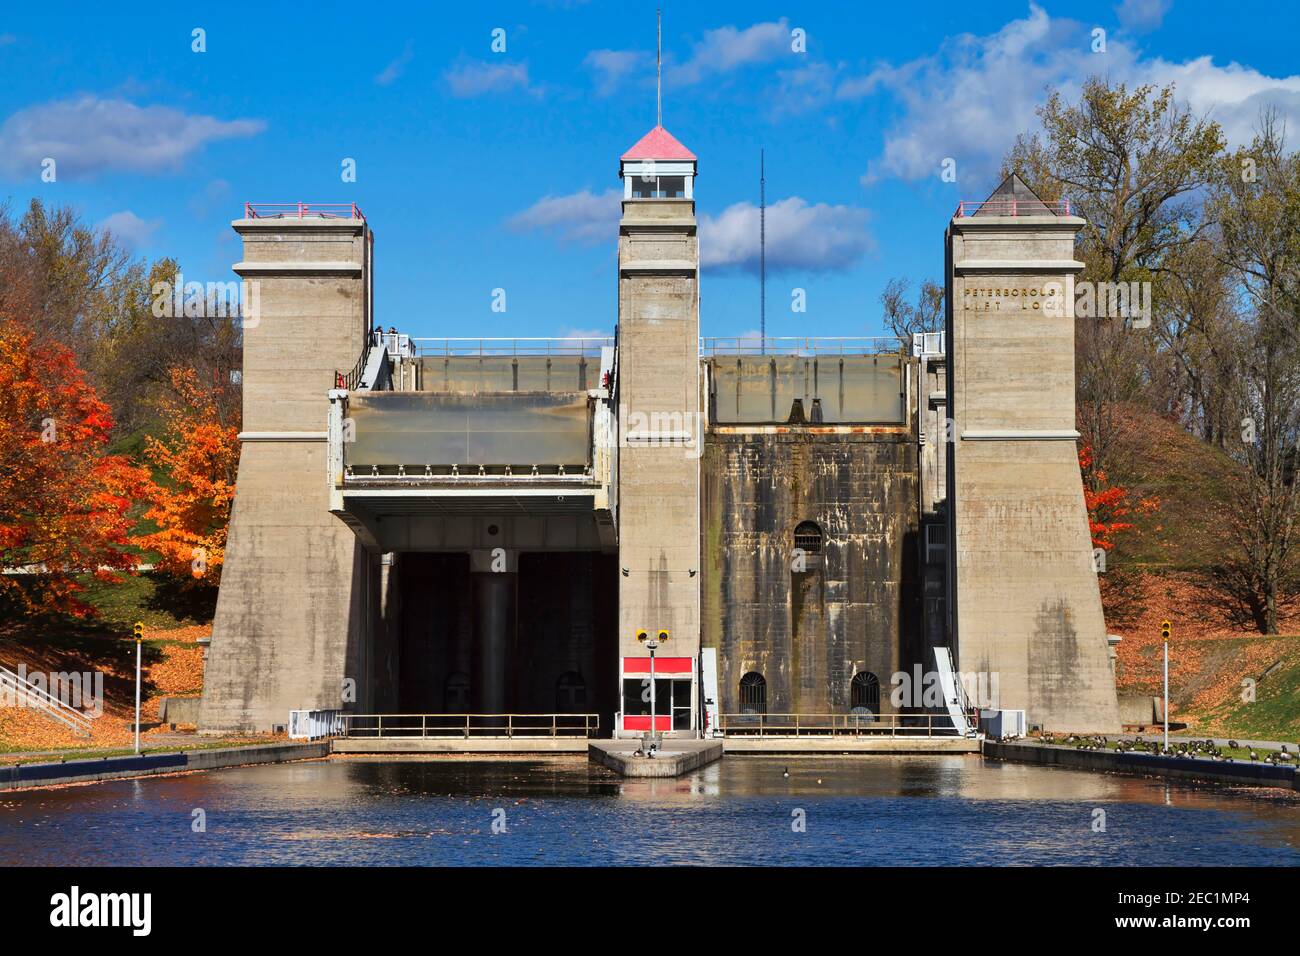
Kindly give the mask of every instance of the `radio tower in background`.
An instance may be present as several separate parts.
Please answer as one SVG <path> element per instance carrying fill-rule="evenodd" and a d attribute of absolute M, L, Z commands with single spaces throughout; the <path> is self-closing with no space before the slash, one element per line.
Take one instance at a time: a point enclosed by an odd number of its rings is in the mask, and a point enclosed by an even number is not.
<path fill-rule="evenodd" d="M 765 159 L 764 150 L 760 147 L 760 344 L 761 354 L 766 354 L 766 295 L 765 291 L 766 277 L 765 252 Z"/>

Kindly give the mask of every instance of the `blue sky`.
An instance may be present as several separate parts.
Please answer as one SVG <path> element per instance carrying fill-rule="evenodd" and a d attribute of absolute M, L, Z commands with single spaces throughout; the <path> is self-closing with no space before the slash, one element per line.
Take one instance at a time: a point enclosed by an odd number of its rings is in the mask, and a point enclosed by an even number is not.
<path fill-rule="evenodd" d="M 479 4 L 102 4 L 46 2 L 0 11 L 0 194 L 20 210 L 32 196 L 75 206 L 87 220 L 113 228 L 141 257 L 176 256 L 190 281 L 226 281 L 240 248 L 229 226 L 245 202 L 357 202 L 376 232 L 376 299 L 379 320 L 418 335 L 536 336 L 610 331 L 616 319 L 614 271 L 618 156 L 654 124 L 654 4 L 558 2 Z M 870 335 L 879 333 L 879 293 L 890 277 L 940 278 L 943 228 L 959 199 L 982 199 L 995 185 L 998 161 L 1054 84 L 1070 95 L 1091 72 L 1132 83 L 1176 81 L 1180 97 L 1223 123 L 1232 143 L 1245 141 L 1262 106 L 1273 105 L 1300 131 L 1300 64 L 1293 49 L 1300 16 L 1291 4 L 1246 7 L 1184 0 L 1128 0 L 1122 3 L 664 3 L 665 126 L 701 158 L 696 192 L 703 258 L 702 325 L 705 335 L 741 335 L 758 328 L 757 234 L 758 152 L 766 148 L 769 246 L 768 334 Z M 806 289 L 807 314 L 790 312 L 793 288 Z M 44 157 L 56 159 L 57 181 L 40 180 Z M 507 312 L 491 311 L 494 288 L 506 289 Z M 957 182 L 940 180 L 942 162 L 956 160 Z M 345 158 L 356 160 L 356 183 L 340 179 Z M 192 51 L 194 29 L 205 30 L 206 52 Z M 505 31 L 505 52 L 491 49 L 497 28 Z M 796 30 L 805 31 L 806 51 L 793 50 Z"/>

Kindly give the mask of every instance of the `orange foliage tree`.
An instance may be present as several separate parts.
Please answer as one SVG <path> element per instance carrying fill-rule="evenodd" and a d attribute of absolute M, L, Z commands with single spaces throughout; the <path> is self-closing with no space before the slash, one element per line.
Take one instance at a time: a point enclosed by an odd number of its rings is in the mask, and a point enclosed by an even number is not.
<path fill-rule="evenodd" d="M 171 369 L 172 393 L 159 404 L 166 426 L 162 438 L 149 437 L 146 442 L 146 458 L 163 473 L 164 479 L 151 487 L 151 504 L 144 517 L 155 523 L 159 531 L 144 536 L 139 543 L 161 555 L 160 569 L 171 574 L 218 584 L 225 548 L 239 456 L 238 426 L 222 420 L 216 393 L 201 386 L 196 371 L 188 368 Z"/>
<path fill-rule="evenodd" d="M 86 617 L 95 611 L 75 596 L 81 589 L 73 575 L 89 571 L 103 579 L 118 580 L 115 570 L 133 570 L 138 558 L 128 549 L 129 509 L 146 484 L 147 474 L 124 457 L 105 453 L 113 423 L 109 407 L 97 397 L 69 349 L 51 340 L 37 340 L 30 327 L 11 319 L 0 319 L 0 502 L 0 563 L 7 569 L 25 569 L 31 574 L 0 574 L 0 601 L 20 611 L 55 610 Z"/>
<path fill-rule="evenodd" d="M 1084 494 L 1093 546 L 1108 551 L 1114 547 L 1116 537 L 1123 532 L 1132 530 L 1137 526 L 1128 518 L 1153 512 L 1159 509 L 1161 503 L 1157 497 L 1136 497 L 1125 487 L 1110 484 L 1104 470 L 1094 470 L 1091 448 L 1083 444 L 1078 453 L 1081 471 L 1089 479 L 1084 482 Z"/>

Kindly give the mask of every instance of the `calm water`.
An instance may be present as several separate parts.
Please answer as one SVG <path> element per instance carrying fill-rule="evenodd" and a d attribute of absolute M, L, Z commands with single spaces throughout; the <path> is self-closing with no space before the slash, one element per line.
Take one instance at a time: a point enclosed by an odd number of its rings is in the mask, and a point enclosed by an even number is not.
<path fill-rule="evenodd" d="M 577 758 L 489 763 L 462 759 L 412 760 L 364 759 L 236 769 L 173 778 L 125 781 L 27 794 L 0 794 L 0 865 L 19 864 L 358 864 L 867 864 L 1300 865 L 1300 804 L 1294 799 L 1203 790 L 1152 781 L 956 757 L 730 758 L 675 781 L 624 781 Z M 191 831 L 196 808 L 206 813 L 206 833 Z M 1094 809 L 1105 810 L 1106 832 L 1093 832 Z M 505 833 L 493 833 L 493 819 L 504 819 Z M 801 811 L 807 832 L 792 831 Z"/>

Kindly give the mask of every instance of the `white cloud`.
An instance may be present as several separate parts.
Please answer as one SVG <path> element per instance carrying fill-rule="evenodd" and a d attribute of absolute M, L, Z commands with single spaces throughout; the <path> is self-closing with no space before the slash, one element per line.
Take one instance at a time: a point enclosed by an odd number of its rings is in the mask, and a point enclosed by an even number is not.
<path fill-rule="evenodd" d="M 448 69 L 444 76 L 454 96 L 461 98 L 469 98 L 482 95 L 502 93 L 517 89 L 540 95 L 540 88 L 530 87 L 527 63 L 496 63 L 488 61 L 476 60 L 462 63 Z"/>
<path fill-rule="evenodd" d="M 589 244 L 610 242 L 617 236 L 618 224 L 621 214 L 622 190 L 611 189 L 598 194 L 586 190 L 562 196 L 546 196 L 510 219 L 507 225 L 515 231 L 544 231 L 558 234 L 561 239 Z"/>
<path fill-rule="evenodd" d="M 374 81 L 377 85 L 386 86 L 396 81 L 404 72 L 406 67 L 413 58 L 413 41 L 407 41 L 402 53 L 396 58 L 386 65 L 382 71 L 374 77 Z"/>
<path fill-rule="evenodd" d="M 789 22 L 783 17 L 780 21 L 757 23 L 743 29 L 730 25 L 707 31 L 693 46 L 691 54 L 684 62 L 676 62 L 670 53 L 665 55 L 663 80 L 666 87 L 687 87 L 733 72 L 747 66 L 772 61 L 783 55 L 792 54 Z M 643 71 L 648 79 L 652 74 L 654 55 L 649 51 L 600 49 L 588 54 L 583 63 L 597 74 L 597 90 L 600 95 L 610 95 L 626 78 Z"/>
<path fill-rule="evenodd" d="M 162 223 L 161 219 L 145 221 L 129 210 L 124 210 L 110 215 L 99 224 L 99 228 L 110 232 L 130 248 L 136 248 L 145 245 Z"/>
<path fill-rule="evenodd" d="M 1115 9 L 1120 23 L 1127 29 L 1134 32 L 1145 32 L 1158 28 L 1172 5 L 1172 0 L 1123 0 Z"/>
<path fill-rule="evenodd" d="M 671 79 L 674 84 L 689 85 L 700 82 L 712 76 L 730 72 L 747 65 L 769 61 L 791 52 L 791 37 L 787 19 L 756 24 L 741 30 L 732 25 L 705 32 L 702 40 L 695 44 L 691 58 L 671 71 Z M 670 78 L 667 71 L 664 78 Z"/>
<path fill-rule="evenodd" d="M 562 327 L 557 337 L 564 338 L 575 338 L 593 340 L 612 338 L 613 334 L 612 329 L 576 328 L 566 326 Z"/>
<path fill-rule="evenodd" d="M 58 177 L 73 177 L 114 170 L 152 173 L 179 169 L 188 156 L 210 142 L 222 139 L 252 136 L 266 128 L 262 121 L 245 119 L 222 121 L 210 116 L 189 114 L 164 106 L 138 106 L 124 99 L 102 99 L 88 94 L 22 109 L 10 115 L 0 127 L 0 166 L 12 174 L 38 176 L 43 158 L 55 158 Z"/>
<path fill-rule="evenodd" d="M 799 197 L 788 197 L 769 206 L 766 213 L 767 267 L 769 272 L 800 270 L 820 272 L 843 271 L 853 266 L 874 244 L 866 228 L 870 215 L 866 209 L 844 205 L 811 204 Z M 759 208 L 748 202 L 741 202 L 728 207 L 716 217 L 703 215 L 698 222 L 701 266 L 710 270 L 757 272 L 759 267 Z"/>
<path fill-rule="evenodd" d="M 640 71 L 648 75 L 653 68 L 654 59 L 652 55 L 644 51 L 618 50 L 603 49 L 591 51 L 584 59 L 584 65 L 596 74 L 596 86 L 598 95 L 605 96 L 612 94 L 628 76 Z"/>
<path fill-rule="evenodd" d="M 1300 76 L 1274 78 L 1235 63 L 1217 67 L 1207 55 L 1181 64 L 1143 57 L 1135 47 L 1112 36 L 1103 55 L 1091 52 L 1091 26 L 1052 17 L 1032 3 L 1027 15 L 984 37 L 967 34 L 947 39 L 934 54 L 898 65 L 884 64 L 867 75 L 841 81 L 835 95 L 847 101 L 885 90 L 901 108 L 901 115 L 885 130 L 883 151 L 871 161 L 862 182 L 868 184 L 885 175 L 914 180 L 938 174 L 945 158 L 956 159 L 958 182 L 987 182 L 996 176 L 998 165 L 1018 134 L 1039 128 L 1035 109 L 1045 101 L 1048 88 L 1059 89 L 1066 100 L 1076 100 L 1082 80 L 1097 73 L 1129 86 L 1176 83 L 1176 96 L 1198 114 L 1207 114 L 1222 124 L 1231 145 L 1247 143 L 1262 106 L 1275 105 L 1292 126 L 1300 125 Z"/>
<path fill-rule="evenodd" d="M 1206 114 L 1221 125 L 1231 147 L 1249 143 L 1262 110 L 1274 106 L 1292 130 L 1300 128 L 1300 75 L 1275 78 L 1234 62 L 1222 67 L 1214 65 L 1209 55 L 1182 64 L 1170 63 L 1160 59 L 1144 64 L 1136 76 L 1143 81 L 1160 85 L 1176 83 L 1176 93 L 1196 114 Z"/>
<path fill-rule="evenodd" d="M 1114 41 L 1105 56 L 1090 53 L 1088 32 L 1070 21 L 1052 21 L 1044 10 L 1032 4 L 1027 18 L 1012 21 L 993 34 L 981 37 L 965 34 L 945 40 L 936 54 L 897 66 L 883 65 L 866 77 L 847 83 L 839 92 L 843 99 L 885 88 L 903 108 L 903 115 L 886 131 L 884 152 L 870 163 L 864 183 L 886 174 L 910 180 L 938 174 L 944 158 L 956 159 L 959 179 L 986 179 L 995 174 L 998 162 L 1018 134 L 1036 125 L 1035 109 L 1044 99 L 1047 85 L 1063 85 L 1067 93 L 1093 70 L 1114 70 L 1129 55 Z"/>
<path fill-rule="evenodd" d="M 807 112 L 822 107 L 836 95 L 836 83 L 837 69 L 827 63 L 815 61 L 796 69 L 779 71 L 777 88 L 767 95 L 772 115 L 778 117 L 786 114 Z"/>

